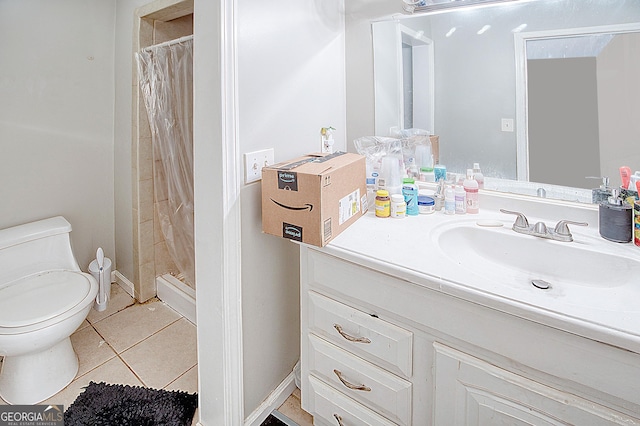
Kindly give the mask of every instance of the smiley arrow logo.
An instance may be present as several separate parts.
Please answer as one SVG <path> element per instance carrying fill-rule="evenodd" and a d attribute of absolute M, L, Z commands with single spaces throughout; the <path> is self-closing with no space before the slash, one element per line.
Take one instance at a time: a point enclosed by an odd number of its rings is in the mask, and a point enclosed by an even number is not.
<path fill-rule="evenodd" d="M 270 200 L 279 206 L 286 209 L 299 211 L 306 210 L 312 211 L 313 209 L 313 205 L 305 202 L 304 206 L 299 207 L 291 206 L 287 206 L 272 199 Z"/>

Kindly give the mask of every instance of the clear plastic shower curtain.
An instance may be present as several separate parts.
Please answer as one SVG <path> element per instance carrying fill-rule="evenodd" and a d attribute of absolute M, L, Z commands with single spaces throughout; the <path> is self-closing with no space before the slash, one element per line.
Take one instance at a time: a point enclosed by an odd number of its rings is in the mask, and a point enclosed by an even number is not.
<path fill-rule="evenodd" d="M 193 287 L 195 283 L 194 220 L 193 183 L 193 135 L 192 116 L 193 104 L 192 73 L 193 67 L 192 52 L 193 40 L 178 43 L 148 48 L 136 54 L 138 69 L 139 84 L 143 95 L 152 135 L 155 203 L 160 224 L 171 257 L 189 285 Z"/>

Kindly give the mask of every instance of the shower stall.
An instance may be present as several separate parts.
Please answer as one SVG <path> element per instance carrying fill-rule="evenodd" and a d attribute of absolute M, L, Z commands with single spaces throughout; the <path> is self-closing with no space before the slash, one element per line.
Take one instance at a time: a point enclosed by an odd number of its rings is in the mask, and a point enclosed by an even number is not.
<path fill-rule="evenodd" d="M 134 167 L 137 178 L 137 185 L 134 191 L 134 254 L 135 270 L 134 296 L 142 302 L 156 295 L 195 323 L 195 261 L 194 238 L 193 163 L 193 14 L 187 1 L 183 16 L 166 16 L 164 10 L 154 11 L 152 7 L 145 9 L 146 15 L 140 15 L 139 42 L 135 54 L 134 84 L 139 89 L 134 91 L 134 104 L 138 107 L 134 113 Z"/>

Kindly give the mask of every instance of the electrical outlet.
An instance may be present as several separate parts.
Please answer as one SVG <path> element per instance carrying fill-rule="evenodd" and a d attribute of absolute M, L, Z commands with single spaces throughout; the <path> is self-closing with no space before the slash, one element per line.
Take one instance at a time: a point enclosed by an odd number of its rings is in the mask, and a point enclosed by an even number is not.
<path fill-rule="evenodd" d="M 501 123 L 501 130 L 504 132 L 513 132 L 514 130 L 514 119 L 502 118 Z"/>
<path fill-rule="evenodd" d="M 257 151 L 244 154 L 245 166 L 245 184 L 246 184 L 260 180 L 262 176 L 262 168 L 265 166 L 274 164 L 274 148 Z"/>

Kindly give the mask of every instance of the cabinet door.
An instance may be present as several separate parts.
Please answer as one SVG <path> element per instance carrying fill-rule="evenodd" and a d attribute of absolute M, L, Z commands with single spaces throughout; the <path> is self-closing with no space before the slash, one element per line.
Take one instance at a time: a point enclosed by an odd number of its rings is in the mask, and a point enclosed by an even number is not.
<path fill-rule="evenodd" d="M 631 418 L 594 402 L 560 391 L 507 371 L 474 357 L 441 344 L 434 343 L 435 353 L 435 425 L 492 425 L 496 424 L 513 425 L 617 425 L 633 425 L 640 424 L 640 419 Z"/>
<path fill-rule="evenodd" d="M 324 338 L 384 368 L 408 377 L 412 376 L 412 343 L 413 333 L 397 326 L 312 291 L 309 291 L 309 329 Z"/>

